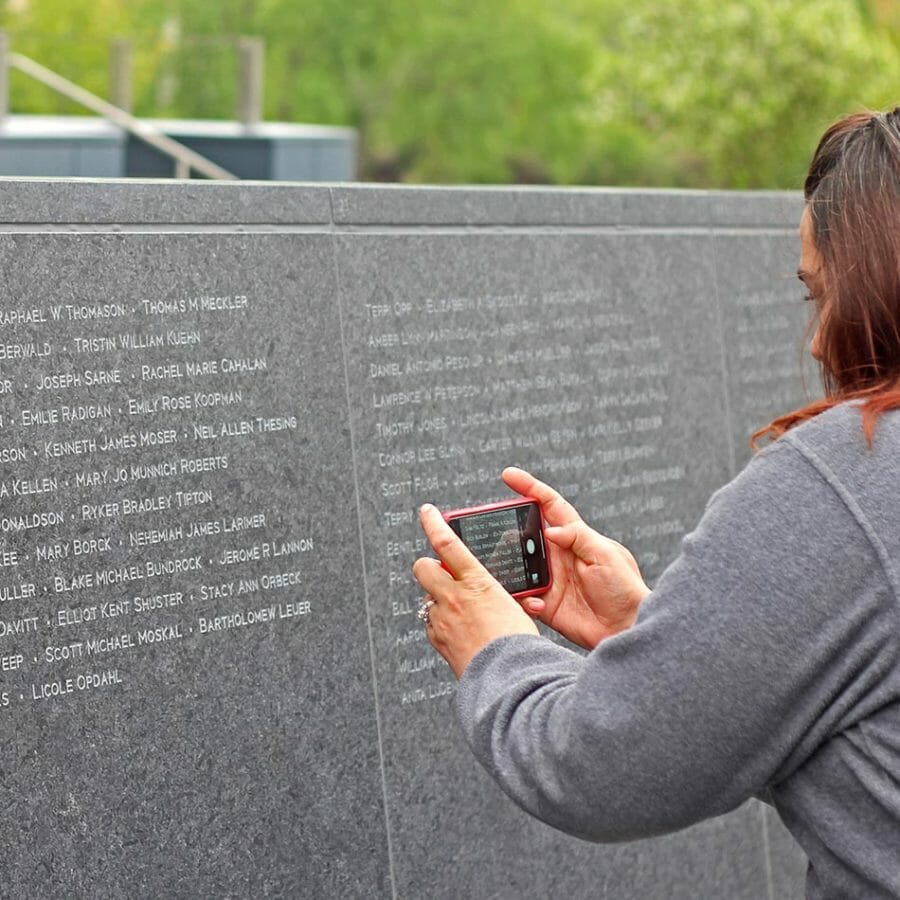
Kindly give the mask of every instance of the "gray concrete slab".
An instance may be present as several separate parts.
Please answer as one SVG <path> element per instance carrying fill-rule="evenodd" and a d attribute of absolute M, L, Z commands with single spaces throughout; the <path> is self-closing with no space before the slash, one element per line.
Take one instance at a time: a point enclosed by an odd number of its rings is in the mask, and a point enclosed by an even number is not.
<path fill-rule="evenodd" d="M 528 466 L 567 493 L 593 524 L 632 547 L 651 581 L 674 555 L 713 491 L 747 458 L 742 443 L 748 431 L 797 401 L 804 308 L 794 276 L 799 196 L 646 191 L 393 188 L 255 184 L 1 180 L 0 248 L 5 298 L 0 320 L 0 483 L 9 493 L 0 521 L 0 600 L 6 620 L 19 623 L 0 648 L 8 663 L 0 687 L 11 738 L 0 750 L 3 804 L 18 827 L 0 841 L 0 859 L 12 890 L 22 894 L 524 897 L 788 897 L 801 890 L 803 862 L 756 803 L 673 836 L 601 848 L 561 836 L 515 809 L 469 758 L 453 719 L 454 678 L 426 641 L 414 613 L 419 595 L 408 566 L 425 549 L 413 513 L 423 500 L 456 506 L 508 496 L 496 477 L 508 462 Z"/>

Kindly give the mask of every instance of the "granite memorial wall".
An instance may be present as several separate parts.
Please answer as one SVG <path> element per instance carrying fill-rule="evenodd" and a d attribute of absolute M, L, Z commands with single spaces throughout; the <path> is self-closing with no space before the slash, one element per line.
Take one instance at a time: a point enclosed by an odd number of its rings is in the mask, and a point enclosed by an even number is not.
<path fill-rule="evenodd" d="M 0 716 L 2 720 L 0 869 L 6 890 L 18 896 L 574 897 L 800 896 L 804 861 L 772 812 L 755 800 L 719 819 L 658 839 L 601 848 L 559 835 L 513 807 L 470 758 L 454 725 L 452 674 L 423 638 L 410 564 L 425 549 L 414 511 L 423 500 L 456 507 L 506 497 L 497 473 L 508 462 L 525 466 L 560 488 L 595 526 L 631 547 L 651 582 L 674 555 L 708 499 L 748 459 L 747 435 L 778 412 L 802 402 L 803 307 L 796 272 L 798 195 L 534 189 L 474 190 L 153 183 L 5 181 L 0 241 Z"/>

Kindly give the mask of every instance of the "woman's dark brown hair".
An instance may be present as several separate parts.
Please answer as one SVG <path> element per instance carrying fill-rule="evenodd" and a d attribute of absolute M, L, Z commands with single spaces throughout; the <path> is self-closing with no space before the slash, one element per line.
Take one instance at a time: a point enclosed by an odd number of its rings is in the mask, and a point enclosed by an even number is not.
<path fill-rule="evenodd" d="M 812 159 L 804 187 L 814 242 L 822 264 L 816 276 L 822 313 L 817 341 L 820 352 L 825 398 L 780 417 L 753 435 L 753 447 L 765 438 L 775 440 L 791 428 L 846 400 L 859 400 L 866 437 L 871 444 L 878 416 L 891 409 L 900 408 L 900 106 L 887 113 L 861 112 L 843 118 L 831 126 L 822 137 Z"/>

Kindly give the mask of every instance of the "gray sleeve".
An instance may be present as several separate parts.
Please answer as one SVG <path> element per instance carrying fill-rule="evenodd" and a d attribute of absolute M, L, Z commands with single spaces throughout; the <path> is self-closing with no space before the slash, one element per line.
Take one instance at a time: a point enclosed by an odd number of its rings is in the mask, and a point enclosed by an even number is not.
<path fill-rule="evenodd" d="M 784 440 L 757 457 L 732 484 L 715 495 L 695 531 L 684 539 L 682 550 L 642 606 L 636 625 L 582 657 L 538 636 L 512 636 L 492 642 L 475 657 L 461 678 L 457 702 L 464 733 L 477 758 L 518 804 L 547 823 L 583 838 L 604 841 L 628 840 L 674 830 L 727 811 L 791 773 L 828 737 L 848 724 L 862 699 L 871 695 L 884 668 L 885 631 L 894 628 L 891 591 L 878 560 L 859 523 L 814 467 Z"/>

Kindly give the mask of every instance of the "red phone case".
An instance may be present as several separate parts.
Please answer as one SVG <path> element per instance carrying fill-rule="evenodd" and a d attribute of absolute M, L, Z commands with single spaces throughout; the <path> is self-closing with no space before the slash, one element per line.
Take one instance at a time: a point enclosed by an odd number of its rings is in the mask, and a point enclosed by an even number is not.
<path fill-rule="evenodd" d="M 538 588 L 515 592 L 510 595 L 517 599 L 546 593 L 553 585 L 553 573 L 550 565 L 549 556 L 546 552 L 546 542 L 543 536 L 544 519 L 541 504 L 535 497 L 521 497 L 506 501 L 502 501 L 470 507 L 451 510 L 442 513 L 443 517 L 448 523 L 453 518 L 511 508 L 533 503 L 541 510 L 541 529 L 547 567 L 548 581 L 546 585 Z M 441 566 L 448 569 L 442 561 Z"/>

